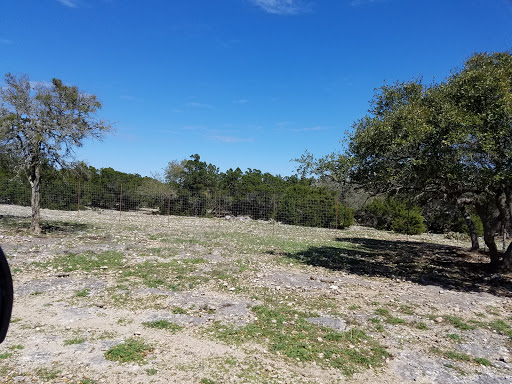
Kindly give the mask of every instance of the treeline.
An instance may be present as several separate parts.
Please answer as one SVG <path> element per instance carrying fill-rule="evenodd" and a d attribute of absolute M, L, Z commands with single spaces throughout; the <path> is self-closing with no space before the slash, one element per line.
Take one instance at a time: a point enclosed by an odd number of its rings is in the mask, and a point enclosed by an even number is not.
<path fill-rule="evenodd" d="M 353 211 L 339 202 L 339 193 L 329 188 L 314 185 L 314 179 L 299 178 L 295 176 L 285 177 L 262 172 L 256 169 L 249 169 L 244 172 L 238 168 L 222 172 L 214 165 L 202 161 L 197 153 L 186 160 L 170 162 L 161 179 L 120 172 L 110 168 L 97 169 L 80 162 L 67 169 L 57 169 L 49 165 L 44 166 L 41 189 L 41 206 L 48 209 L 71 210 L 85 209 L 150 210 L 154 213 L 193 216 L 248 216 L 256 220 L 276 220 L 287 224 L 319 227 L 342 228 L 350 226 L 353 222 Z M 25 177 L 17 177 L 10 166 L 9 160 L 4 158 L 0 160 L 0 203 L 30 205 L 30 187 Z"/>
<path fill-rule="evenodd" d="M 456 207 L 429 202 L 419 204 L 400 197 L 371 198 L 362 191 L 326 182 L 320 178 L 274 175 L 255 169 L 248 169 L 244 172 L 238 168 L 222 172 L 214 165 L 202 161 L 197 153 L 186 160 L 170 162 L 162 178 L 144 177 L 138 174 L 123 173 L 110 168 L 97 169 L 84 163 L 78 163 L 68 169 L 57 169 L 48 165 L 44 166 L 41 189 L 41 204 L 43 208 L 61 210 L 109 209 L 126 211 L 147 210 L 157 214 L 207 217 L 232 216 L 248 216 L 256 220 L 276 220 L 287 224 L 331 228 L 344 228 L 353 224 L 355 217 L 359 224 L 406 234 L 418 234 L 427 231 L 439 233 L 454 232 L 469 233 L 463 217 Z M 0 203 L 30 206 L 30 187 L 25 177 L 17 177 L 6 157 L 0 159 Z M 478 234 L 482 234 L 482 225 L 475 213 L 471 215 L 477 226 Z"/>

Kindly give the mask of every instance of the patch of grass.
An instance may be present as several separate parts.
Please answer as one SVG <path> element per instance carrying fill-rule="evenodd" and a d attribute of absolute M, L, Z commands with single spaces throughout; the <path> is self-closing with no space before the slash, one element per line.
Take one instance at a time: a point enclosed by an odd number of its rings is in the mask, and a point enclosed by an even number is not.
<path fill-rule="evenodd" d="M 87 340 L 84 338 L 72 338 L 64 341 L 64 345 L 66 346 L 71 345 L 81 344 L 85 342 Z"/>
<path fill-rule="evenodd" d="M 394 325 L 403 324 L 407 323 L 406 322 L 404 319 L 397 317 L 396 317 L 391 316 L 386 319 L 387 323 Z"/>
<path fill-rule="evenodd" d="M 6 359 L 7 359 L 13 356 L 13 354 L 11 353 L 2 353 L 4 354 L 0 354 L 0 358 L 1 360 Z"/>
<path fill-rule="evenodd" d="M 405 314 L 412 315 L 415 313 L 414 308 L 411 306 L 407 305 L 403 305 L 400 307 L 400 311 Z"/>
<path fill-rule="evenodd" d="M 491 366 L 493 365 L 488 359 L 484 358 L 474 358 L 474 360 L 477 364 L 485 366 Z"/>
<path fill-rule="evenodd" d="M 34 291 L 34 292 L 30 294 L 33 296 L 38 296 L 43 294 L 43 292 L 39 291 Z"/>
<path fill-rule="evenodd" d="M 132 338 L 126 340 L 122 343 L 115 346 L 106 351 L 105 354 L 106 359 L 113 361 L 124 363 L 128 363 L 132 362 L 140 364 L 146 363 L 146 357 L 149 352 L 153 351 L 153 347 L 145 343 L 139 339 Z"/>
<path fill-rule="evenodd" d="M 177 332 L 183 329 L 183 327 L 167 320 L 159 320 L 155 321 L 149 322 L 144 322 L 143 325 L 149 328 L 162 329 L 164 329 L 173 332 Z"/>
<path fill-rule="evenodd" d="M 383 317 L 386 322 L 393 325 L 404 324 L 407 322 L 405 320 L 398 317 L 396 317 L 392 316 L 388 309 L 384 308 L 380 307 L 382 308 L 377 308 L 374 313 L 382 317 Z"/>
<path fill-rule="evenodd" d="M 12 350 L 20 350 L 24 349 L 24 346 L 22 345 L 14 345 L 9 348 Z"/>
<path fill-rule="evenodd" d="M 85 289 L 78 291 L 75 293 L 75 297 L 87 297 L 89 295 L 90 291 L 89 289 Z"/>
<path fill-rule="evenodd" d="M 451 360 L 459 361 L 468 362 L 472 361 L 473 359 L 470 355 L 456 351 L 450 350 L 443 350 L 439 348 L 435 347 L 431 349 L 433 353 L 437 354 Z"/>
<path fill-rule="evenodd" d="M 210 379 L 206 378 L 202 378 L 200 382 L 200 384 L 216 384 L 218 383 Z"/>
<path fill-rule="evenodd" d="M 410 324 L 416 328 L 416 329 L 423 330 L 427 330 L 429 329 L 427 325 L 423 322 L 414 322 Z"/>
<path fill-rule="evenodd" d="M 124 326 L 128 325 L 129 324 L 133 323 L 133 320 L 129 319 L 128 319 L 120 318 L 122 319 L 118 319 L 117 324 Z"/>
<path fill-rule="evenodd" d="M 146 369 L 146 374 L 150 376 L 155 375 L 158 373 L 158 370 L 154 368 L 150 368 L 152 369 Z"/>
<path fill-rule="evenodd" d="M 361 308 L 361 306 L 357 305 L 351 305 L 347 308 L 352 311 L 357 310 Z"/>
<path fill-rule="evenodd" d="M 146 287 L 153 288 L 165 288 L 174 291 L 186 289 L 192 289 L 206 280 L 205 276 L 191 275 L 195 271 L 197 265 L 206 261 L 200 257 L 195 259 L 181 260 L 173 260 L 169 262 L 161 263 L 146 261 L 125 269 L 121 276 L 123 278 L 134 277 L 140 280 Z"/>
<path fill-rule="evenodd" d="M 171 311 L 174 314 L 187 314 L 187 312 L 184 308 L 180 307 L 173 307 Z"/>
<path fill-rule="evenodd" d="M 511 339 L 512 339 L 512 326 L 503 320 L 499 320 L 493 321 L 488 324 L 489 328 L 490 328 L 494 330 L 500 334 L 507 336 Z"/>
<path fill-rule="evenodd" d="M 494 306 L 491 305 L 486 308 L 487 313 L 497 316 L 500 316 L 500 312 L 498 308 Z"/>
<path fill-rule="evenodd" d="M 390 316 L 389 310 L 384 308 L 377 308 L 374 313 L 380 316 L 386 317 Z"/>
<path fill-rule="evenodd" d="M 448 315 L 443 317 L 456 328 L 462 330 L 471 330 L 475 329 L 475 327 L 468 324 L 461 319 L 461 318 L 454 316 L 453 316 Z"/>
<path fill-rule="evenodd" d="M 46 263 L 41 263 L 37 262 L 33 264 L 38 267 L 52 267 L 55 269 L 66 272 L 71 272 L 80 270 L 88 272 L 97 272 L 103 270 L 103 269 L 112 270 L 120 269 L 124 264 L 124 257 L 122 253 L 113 251 L 106 251 L 101 253 L 87 252 L 83 254 L 73 254 L 61 255 Z"/>
<path fill-rule="evenodd" d="M 82 379 L 77 383 L 80 384 L 97 384 L 97 381 L 93 379 L 85 378 L 83 379 Z"/>
<path fill-rule="evenodd" d="M 446 337 L 454 341 L 455 341 L 459 342 L 462 341 L 462 337 L 460 335 L 456 334 L 447 334 Z"/>
<path fill-rule="evenodd" d="M 461 368 L 454 365 L 450 363 L 446 363 L 443 365 L 447 368 L 455 370 L 458 374 L 462 375 L 466 375 L 467 373 Z"/>
<path fill-rule="evenodd" d="M 50 381 L 55 379 L 63 372 L 60 370 L 51 370 L 44 368 L 37 370 L 36 373 L 41 380 L 46 381 Z"/>
<path fill-rule="evenodd" d="M 455 351 L 445 351 L 443 354 L 445 357 L 451 359 L 461 361 L 471 361 L 471 356 L 470 356 L 467 354 Z"/>
<path fill-rule="evenodd" d="M 339 369 L 346 375 L 350 376 L 362 368 L 374 367 L 382 365 L 384 359 L 389 355 L 384 348 L 367 336 L 363 331 L 355 329 L 345 332 L 336 332 L 329 328 L 311 324 L 305 319 L 312 314 L 299 312 L 286 306 L 271 308 L 264 306 L 255 306 L 252 310 L 258 318 L 255 322 L 244 327 L 238 328 L 218 323 L 208 330 L 218 338 L 229 343 L 241 343 L 252 341 L 268 345 L 269 349 L 276 355 L 286 357 L 297 361 L 310 362 Z"/>

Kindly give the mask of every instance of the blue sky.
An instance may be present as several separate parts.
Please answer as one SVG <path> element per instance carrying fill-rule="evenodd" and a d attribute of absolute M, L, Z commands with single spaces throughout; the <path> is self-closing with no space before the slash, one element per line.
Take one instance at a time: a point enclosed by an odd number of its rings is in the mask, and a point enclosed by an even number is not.
<path fill-rule="evenodd" d="M 232 168 L 251 168 L 285 176 L 294 173 L 295 165 L 290 159 L 299 157 L 306 149 L 318 156 L 338 150 L 352 123 L 366 113 L 375 88 L 383 84 L 423 76 L 424 80 L 443 79 L 474 52 L 508 50 L 512 48 L 512 0 L 146 0 L 2 0 L 0 7 L 0 73 L 27 73 L 33 81 L 50 81 L 54 76 L 98 96 L 104 106 L 99 116 L 115 123 L 115 131 L 100 142 L 88 142 L 76 152 L 78 158 L 97 168 L 112 167 L 116 170 L 148 176 L 163 169 L 169 161 L 184 159 L 197 152 L 204 161 L 218 165 L 222 171 Z"/>

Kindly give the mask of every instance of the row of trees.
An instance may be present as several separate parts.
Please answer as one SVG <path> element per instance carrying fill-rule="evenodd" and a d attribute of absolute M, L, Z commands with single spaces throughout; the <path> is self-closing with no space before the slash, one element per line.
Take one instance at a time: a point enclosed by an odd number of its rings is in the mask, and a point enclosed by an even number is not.
<path fill-rule="evenodd" d="M 199 155 L 193 155 L 190 160 L 179 162 L 182 166 L 179 171 L 175 171 L 171 182 L 167 173 L 166 180 L 119 172 L 111 168 L 96 169 L 83 163 L 74 164 L 72 167 L 56 169 L 46 164 L 41 169 L 41 206 L 49 209 L 72 210 L 91 208 L 134 210 L 149 208 L 161 214 L 200 216 L 249 216 L 254 219 L 275 220 L 289 224 L 321 227 L 342 228 L 353 224 L 353 212 L 338 202 L 336 192 L 323 187 L 313 186 L 313 180 L 300 180 L 296 177 L 286 177 L 276 176 L 256 170 L 250 169 L 243 173 L 238 169 L 220 173 L 217 167 L 200 161 Z M 10 162 L 0 156 L 0 202 L 24 205 L 30 205 L 30 186 L 26 180 L 16 177 L 16 173 L 9 167 Z"/>
<path fill-rule="evenodd" d="M 473 249 L 479 249 L 478 239 L 471 213 L 475 213 L 483 223 L 484 240 L 489 250 L 491 267 L 512 269 L 512 244 L 503 252 L 498 251 L 494 236 L 500 227 L 511 227 L 512 216 L 512 52 L 476 53 L 466 61 L 461 69 L 456 70 L 446 79 L 440 83 L 424 84 L 421 78 L 380 87 L 376 91 L 367 115 L 356 121 L 346 151 L 318 159 L 306 152 L 299 161 L 299 169 L 304 175 L 315 174 L 321 180 L 331 180 L 357 187 L 372 195 L 392 196 L 415 201 L 424 207 L 429 207 L 438 212 L 458 210 L 465 219 L 472 236 Z"/>

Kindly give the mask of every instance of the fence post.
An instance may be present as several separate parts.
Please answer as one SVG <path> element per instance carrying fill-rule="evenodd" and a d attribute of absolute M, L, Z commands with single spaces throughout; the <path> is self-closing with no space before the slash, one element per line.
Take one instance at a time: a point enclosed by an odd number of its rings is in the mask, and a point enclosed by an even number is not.
<path fill-rule="evenodd" d="M 168 199 L 168 225 L 170 224 L 170 213 L 171 197 L 171 192 L 169 192 Z"/>
<path fill-rule="evenodd" d="M 79 216 L 80 208 L 80 191 L 81 193 L 80 188 L 80 180 L 78 180 L 78 194 L 77 211 Z"/>
<path fill-rule="evenodd" d="M 122 196 L 123 194 L 122 185 L 121 183 L 120 198 L 120 212 L 119 221 L 121 221 L 122 205 Z"/>
<path fill-rule="evenodd" d="M 337 232 L 338 229 L 338 213 L 339 203 L 337 199 L 336 201 L 336 226 L 335 228 Z"/>
<path fill-rule="evenodd" d="M 273 198 L 273 231 L 272 235 L 275 236 L 275 231 L 276 213 L 276 197 L 274 193 Z"/>

